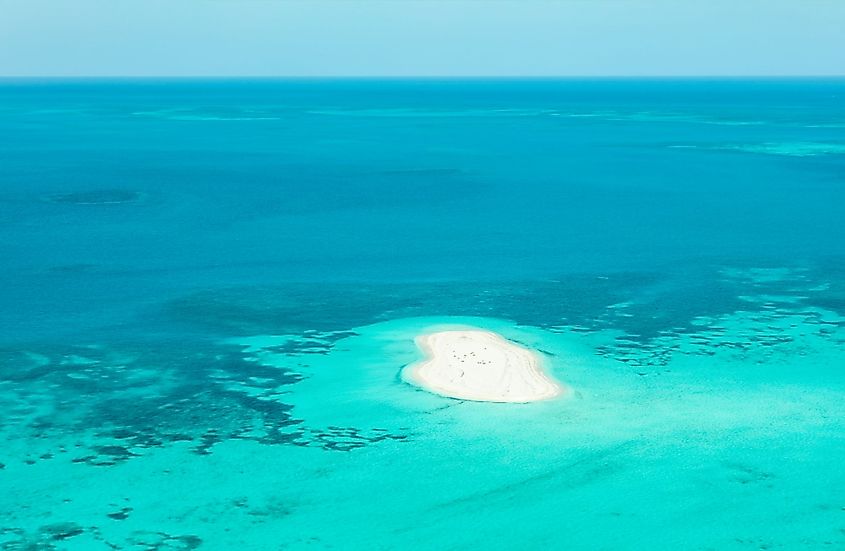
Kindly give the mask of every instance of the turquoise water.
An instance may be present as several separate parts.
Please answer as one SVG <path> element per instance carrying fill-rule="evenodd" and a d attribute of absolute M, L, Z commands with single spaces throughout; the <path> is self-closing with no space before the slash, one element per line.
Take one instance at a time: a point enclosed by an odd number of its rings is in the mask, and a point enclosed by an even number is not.
<path fill-rule="evenodd" d="M 205 81 L 2 81 L 0 85 L 0 480 L 0 550 L 356 549 L 845 549 L 845 98 L 845 80 Z M 553 375 L 574 389 L 569 398 L 524 405 L 466 402 L 439 397 L 403 383 L 398 372 L 420 357 L 413 336 L 443 322 L 485 327 L 540 352 Z"/>

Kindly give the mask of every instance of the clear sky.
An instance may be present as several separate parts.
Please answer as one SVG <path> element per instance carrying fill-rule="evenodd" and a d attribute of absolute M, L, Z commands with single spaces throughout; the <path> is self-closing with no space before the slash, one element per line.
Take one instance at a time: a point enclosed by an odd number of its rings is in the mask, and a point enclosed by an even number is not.
<path fill-rule="evenodd" d="M 154 75 L 166 76 L 283 75 L 316 76 L 367 75 L 373 76 L 446 75 L 845 75 L 845 0 L 0 0 L 0 75 L 109 76 Z"/>

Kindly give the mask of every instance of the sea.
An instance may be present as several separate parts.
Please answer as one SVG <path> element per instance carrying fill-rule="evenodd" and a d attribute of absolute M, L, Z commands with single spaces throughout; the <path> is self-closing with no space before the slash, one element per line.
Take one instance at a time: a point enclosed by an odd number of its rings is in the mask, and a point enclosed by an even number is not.
<path fill-rule="evenodd" d="M 845 550 L 845 79 L 699 79 L 0 79 L 0 549 L 5 551 L 350 550 Z M 401 370 L 422 358 L 414 337 L 444 325 L 490 329 L 542 356 L 546 371 L 572 391 L 564 397 L 525 405 L 462 401 L 433 394 L 405 382 Z"/>

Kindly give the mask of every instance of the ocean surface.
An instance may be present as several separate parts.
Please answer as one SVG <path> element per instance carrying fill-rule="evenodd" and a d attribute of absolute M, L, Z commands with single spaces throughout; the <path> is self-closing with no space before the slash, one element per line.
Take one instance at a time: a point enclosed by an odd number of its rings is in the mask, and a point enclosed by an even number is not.
<path fill-rule="evenodd" d="M 0 80 L 0 550 L 293 550 L 302 549 L 845 550 L 845 80 Z M 541 353 L 549 373 L 574 389 L 570 397 L 532 404 L 494 404 L 447 399 L 405 384 L 398 373 L 420 357 L 414 336 L 445 323 L 488 328 Z"/>

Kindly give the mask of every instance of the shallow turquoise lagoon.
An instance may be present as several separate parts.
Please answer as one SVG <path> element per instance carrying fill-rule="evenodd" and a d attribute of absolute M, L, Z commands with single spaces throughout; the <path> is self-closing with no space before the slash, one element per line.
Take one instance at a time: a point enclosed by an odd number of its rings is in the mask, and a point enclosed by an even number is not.
<path fill-rule="evenodd" d="M 780 550 L 845 549 L 845 80 L 58 81 L 0 81 L 0 501 L 0 550 L 376 549 Z M 487 328 L 539 353 L 548 371 L 573 390 L 564 398 L 530 404 L 494 404 L 446 399 L 402 382 L 401 369 L 421 357 L 413 338 L 422 332 L 453 325 Z"/>

